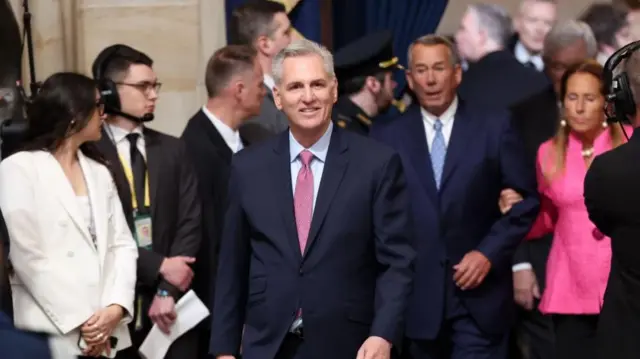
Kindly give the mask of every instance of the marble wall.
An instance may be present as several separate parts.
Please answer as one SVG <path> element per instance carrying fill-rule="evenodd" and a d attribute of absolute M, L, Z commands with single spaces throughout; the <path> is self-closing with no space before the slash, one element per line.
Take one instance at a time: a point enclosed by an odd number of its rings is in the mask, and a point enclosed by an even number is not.
<path fill-rule="evenodd" d="M 154 67 L 163 85 L 156 111 L 156 119 L 149 126 L 174 135 L 180 135 L 187 121 L 206 99 L 204 84 L 204 70 L 207 60 L 215 50 L 225 45 L 226 40 L 224 10 L 224 0 L 31 0 L 29 5 L 33 18 L 32 23 L 37 80 L 42 80 L 52 73 L 65 70 L 82 72 L 89 75 L 93 60 L 101 49 L 115 43 L 123 43 L 139 49 L 154 59 Z M 23 14 L 22 0 L 10 0 L 20 22 Z M 28 83 L 28 69 L 25 56 L 24 68 L 25 78 Z"/>

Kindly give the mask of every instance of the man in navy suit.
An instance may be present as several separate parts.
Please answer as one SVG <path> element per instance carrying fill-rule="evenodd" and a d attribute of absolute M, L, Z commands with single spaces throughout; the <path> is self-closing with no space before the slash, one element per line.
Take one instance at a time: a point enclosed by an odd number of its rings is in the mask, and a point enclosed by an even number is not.
<path fill-rule="evenodd" d="M 220 358 L 232 358 L 238 355 L 241 342 L 243 359 L 389 359 L 392 345 L 399 345 L 402 336 L 404 311 L 412 283 L 412 265 L 414 254 L 409 238 L 411 234 L 408 193 L 399 155 L 389 148 L 366 137 L 343 130 L 332 124 L 331 109 L 337 98 L 337 87 L 331 54 L 324 48 L 308 40 L 293 42 L 274 59 L 275 103 L 288 117 L 291 129 L 274 138 L 240 151 L 233 159 L 229 183 L 229 202 L 222 239 L 213 318 L 210 352 Z"/>
<path fill-rule="evenodd" d="M 467 105 L 457 97 L 456 90 L 462 78 L 460 62 L 451 41 L 439 36 L 427 35 L 415 41 L 409 48 L 408 84 L 415 93 L 419 104 L 382 128 L 374 126 L 372 136 L 390 145 L 399 152 L 404 166 L 411 198 L 415 227 L 416 258 L 414 287 L 408 306 L 406 332 L 408 357 L 415 359 L 451 358 L 456 359 L 499 359 L 507 357 L 507 334 L 512 323 L 514 304 L 511 266 L 513 252 L 528 231 L 538 211 L 534 174 L 525 158 L 520 140 L 510 126 L 509 115 L 501 112 L 487 112 Z M 503 216 L 497 203 L 503 188 L 517 188 L 524 199 Z"/>

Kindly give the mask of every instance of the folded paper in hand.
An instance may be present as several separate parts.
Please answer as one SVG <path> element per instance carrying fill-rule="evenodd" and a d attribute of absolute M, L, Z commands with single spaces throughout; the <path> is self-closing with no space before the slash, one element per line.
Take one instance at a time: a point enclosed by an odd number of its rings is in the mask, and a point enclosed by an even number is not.
<path fill-rule="evenodd" d="M 207 308 L 191 289 L 177 303 L 175 308 L 177 316 L 176 320 L 170 328 L 170 334 L 165 334 L 155 325 L 154 325 L 142 344 L 139 351 L 143 358 L 148 359 L 163 359 L 167 353 L 171 344 L 182 335 L 194 327 L 208 316 L 209 312 Z"/>

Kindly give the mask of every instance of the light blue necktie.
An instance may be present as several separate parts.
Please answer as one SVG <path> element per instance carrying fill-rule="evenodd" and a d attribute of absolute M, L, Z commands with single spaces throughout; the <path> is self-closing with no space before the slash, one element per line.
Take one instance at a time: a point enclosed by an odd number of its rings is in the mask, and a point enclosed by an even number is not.
<path fill-rule="evenodd" d="M 443 171 L 446 153 L 446 146 L 444 136 L 442 130 L 443 125 L 440 119 L 436 119 L 434 125 L 435 135 L 432 143 L 431 150 L 431 159 L 433 171 L 437 189 L 440 189 L 441 180 Z"/>

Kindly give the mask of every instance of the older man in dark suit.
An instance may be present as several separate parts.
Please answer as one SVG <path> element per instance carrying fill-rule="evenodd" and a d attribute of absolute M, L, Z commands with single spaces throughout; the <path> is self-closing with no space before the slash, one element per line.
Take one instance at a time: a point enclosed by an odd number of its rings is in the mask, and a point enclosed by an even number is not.
<path fill-rule="evenodd" d="M 237 356 L 242 342 L 242 354 L 245 359 L 300 359 L 323 358 L 346 359 L 389 359 L 392 344 L 400 345 L 405 305 L 411 288 L 414 251 L 410 244 L 409 200 L 400 159 L 391 149 L 363 136 L 345 131 L 331 123 L 331 109 L 338 96 L 331 53 L 313 42 L 302 40 L 291 44 L 277 56 L 274 62 L 275 93 L 276 105 L 287 113 L 291 129 L 264 143 L 250 147 L 237 155 L 232 163 L 228 206 L 220 254 L 220 266 L 215 297 L 211 350 L 219 359 Z"/>
<path fill-rule="evenodd" d="M 407 317 L 408 356 L 413 359 L 451 358 L 456 359 L 506 359 L 508 334 L 514 318 L 511 260 L 514 250 L 529 230 L 537 214 L 539 203 L 536 194 L 534 171 L 526 166 L 521 142 L 512 128 L 508 111 L 487 111 L 469 104 L 455 94 L 462 77 L 462 70 L 453 44 L 444 37 L 427 35 L 411 44 L 407 80 L 416 95 L 420 106 L 413 107 L 400 117 L 382 127 L 373 127 L 372 136 L 390 145 L 399 152 L 406 170 L 409 189 L 411 194 L 417 253 L 415 286 L 409 301 Z M 497 200 L 504 186 L 517 189 L 525 197 L 504 216 L 500 213 Z"/>
<path fill-rule="evenodd" d="M 511 19 L 505 9 L 498 5 L 492 4 L 475 4 L 469 6 L 461 21 L 461 24 L 456 34 L 456 44 L 462 56 L 470 62 L 469 68 L 464 74 L 458 93 L 465 101 L 495 109 L 505 109 L 543 90 L 549 83 L 546 77 L 541 73 L 520 63 L 505 47 L 511 32 Z"/>

